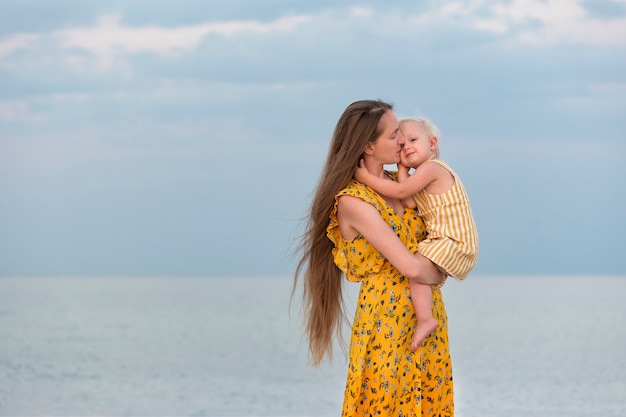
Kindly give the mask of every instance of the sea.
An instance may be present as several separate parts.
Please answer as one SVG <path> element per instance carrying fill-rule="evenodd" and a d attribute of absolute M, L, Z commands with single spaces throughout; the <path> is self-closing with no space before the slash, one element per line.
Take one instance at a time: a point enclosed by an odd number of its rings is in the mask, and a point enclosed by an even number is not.
<path fill-rule="evenodd" d="M 346 357 L 338 344 L 333 359 L 316 368 L 309 365 L 299 305 L 299 293 L 291 300 L 292 279 L 286 276 L 252 277 L 0 277 L 0 416 L 340 416 L 346 373 Z M 449 319 L 449 332 L 455 384 L 456 417 L 580 417 L 585 416 L 626 417 L 626 276 L 471 276 L 461 283 L 450 279 L 442 289 Z M 352 314 L 359 285 L 345 282 L 346 309 Z"/>

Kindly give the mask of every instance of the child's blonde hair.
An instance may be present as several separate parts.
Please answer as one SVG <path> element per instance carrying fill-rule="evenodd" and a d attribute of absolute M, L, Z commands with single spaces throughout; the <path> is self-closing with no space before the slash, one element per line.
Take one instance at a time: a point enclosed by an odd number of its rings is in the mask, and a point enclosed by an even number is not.
<path fill-rule="evenodd" d="M 400 119 L 399 124 L 400 129 L 404 123 L 409 122 L 415 122 L 421 124 L 425 129 L 430 138 L 435 137 L 438 139 L 437 144 L 435 151 L 436 158 L 439 158 L 439 147 L 440 131 L 438 127 L 434 123 L 427 119 L 418 117 L 408 117 Z"/>

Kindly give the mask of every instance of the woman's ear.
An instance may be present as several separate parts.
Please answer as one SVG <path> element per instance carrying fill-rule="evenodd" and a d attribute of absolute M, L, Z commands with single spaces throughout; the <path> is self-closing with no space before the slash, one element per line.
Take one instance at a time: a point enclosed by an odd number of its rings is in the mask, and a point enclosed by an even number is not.
<path fill-rule="evenodd" d="M 374 151 L 372 142 L 368 142 L 365 147 L 363 153 L 365 154 L 372 155 Z"/>

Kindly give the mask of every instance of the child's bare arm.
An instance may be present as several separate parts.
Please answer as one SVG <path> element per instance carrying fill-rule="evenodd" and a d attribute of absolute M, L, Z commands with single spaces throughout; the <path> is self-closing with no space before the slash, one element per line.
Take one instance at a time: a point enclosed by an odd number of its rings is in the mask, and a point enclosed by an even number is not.
<path fill-rule="evenodd" d="M 409 176 L 410 167 L 405 166 L 400 163 L 397 164 L 398 172 L 398 182 L 404 182 Z"/>
<path fill-rule="evenodd" d="M 380 194 L 393 198 L 404 199 L 422 190 L 435 179 L 433 176 L 434 171 L 427 169 L 419 169 L 431 164 L 424 164 L 417 168 L 414 174 L 409 176 L 402 182 L 389 181 L 369 173 L 361 160 L 361 162 L 355 173 L 355 179 L 366 184 Z"/>
<path fill-rule="evenodd" d="M 409 173 L 410 167 L 405 166 L 400 163 L 397 164 L 398 170 L 398 182 L 403 182 L 409 177 Z M 413 194 L 410 196 L 403 199 L 402 198 L 402 202 L 405 207 L 415 209 L 417 206 L 417 204 Z"/>

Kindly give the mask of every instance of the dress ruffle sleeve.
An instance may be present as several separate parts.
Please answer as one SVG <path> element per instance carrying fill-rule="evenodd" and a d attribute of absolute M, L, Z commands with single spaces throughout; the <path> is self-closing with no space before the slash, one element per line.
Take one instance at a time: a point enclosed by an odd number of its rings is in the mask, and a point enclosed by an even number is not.
<path fill-rule="evenodd" d="M 362 183 L 352 180 L 347 187 L 337 194 L 335 198 L 335 203 L 331 212 L 329 224 L 327 228 L 327 236 L 334 244 L 333 255 L 335 264 L 345 275 L 348 280 L 354 282 L 360 281 L 366 275 L 378 274 L 382 269 L 386 260 L 381 253 L 360 235 L 349 241 L 342 238 L 337 219 L 337 209 L 339 197 L 346 195 L 358 198 L 374 206 L 388 222 L 396 234 L 403 240 L 412 253 L 417 252 L 417 243 L 415 235 L 407 233 L 405 225 L 397 222 L 397 216 L 389 205 L 374 191 Z M 421 222 L 416 213 L 408 208 L 403 217 L 403 222 Z"/>

